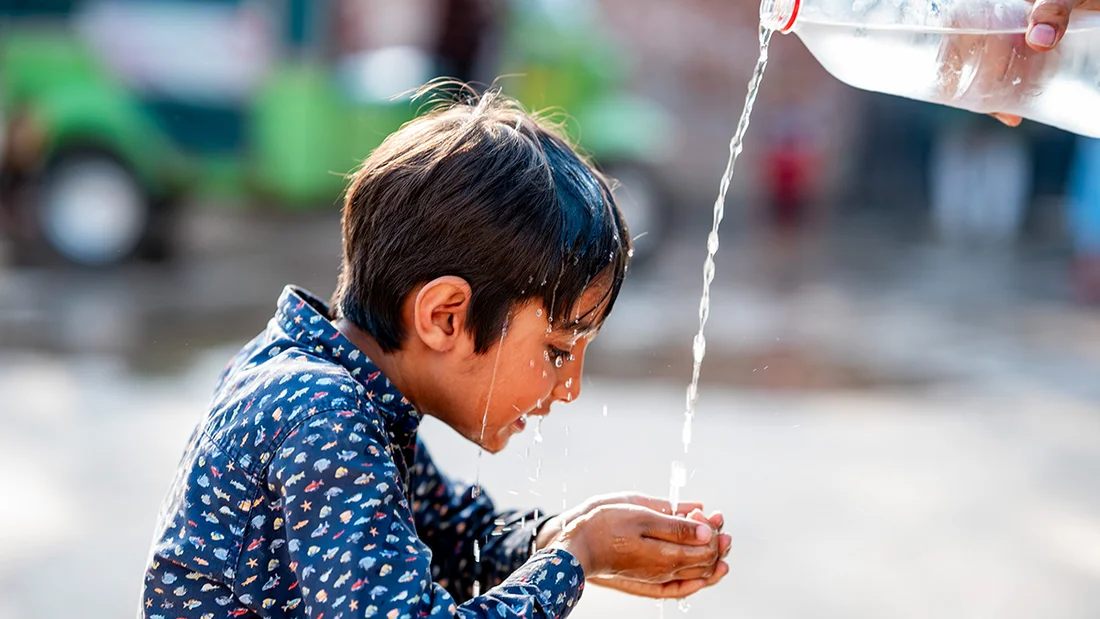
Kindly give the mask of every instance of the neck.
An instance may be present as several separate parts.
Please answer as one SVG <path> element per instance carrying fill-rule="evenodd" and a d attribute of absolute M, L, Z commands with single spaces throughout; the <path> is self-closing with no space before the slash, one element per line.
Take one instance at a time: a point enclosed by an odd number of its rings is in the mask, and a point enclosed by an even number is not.
<path fill-rule="evenodd" d="M 405 365 L 405 358 L 401 351 L 390 353 L 385 352 L 373 336 L 345 318 L 339 318 L 332 323 L 357 348 L 371 360 L 402 395 L 419 409 L 415 395 L 416 386 L 410 382 L 404 369 Z"/>

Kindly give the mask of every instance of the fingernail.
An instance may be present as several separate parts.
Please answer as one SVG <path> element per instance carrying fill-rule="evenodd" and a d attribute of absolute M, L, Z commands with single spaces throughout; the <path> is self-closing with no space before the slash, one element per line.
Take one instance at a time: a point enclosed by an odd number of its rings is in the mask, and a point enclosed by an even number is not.
<path fill-rule="evenodd" d="M 1050 47 L 1055 43 L 1056 31 L 1052 26 L 1047 24 L 1035 24 L 1029 31 L 1027 35 L 1027 39 L 1029 43 L 1035 46 L 1045 48 Z"/>
<path fill-rule="evenodd" d="M 697 526 L 697 538 L 702 542 L 707 542 L 710 540 L 713 533 L 713 529 L 708 525 L 701 525 L 703 524 Z"/>

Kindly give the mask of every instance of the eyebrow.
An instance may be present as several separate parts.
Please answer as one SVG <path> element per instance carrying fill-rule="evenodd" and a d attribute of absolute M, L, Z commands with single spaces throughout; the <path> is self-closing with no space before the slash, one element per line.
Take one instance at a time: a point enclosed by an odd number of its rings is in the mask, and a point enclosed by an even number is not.
<path fill-rule="evenodd" d="M 579 335 L 588 335 L 597 331 L 601 321 L 596 317 L 598 306 L 597 306 L 570 322 L 563 322 L 560 327 L 554 330 L 562 332 L 572 331 Z"/>
<path fill-rule="evenodd" d="M 562 332 L 572 331 L 577 335 L 586 336 L 596 332 L 599 326 L 594 320 L 589 320 L 583 321 L 579 320 L 571 323 L 567 323 L 555 330 Z"/>
<path fill-rule="evenodd" d="M 582 315 L 578 315 L 572 322 L 562 323 L 562 326 L 553 330 L 562 332 L 573 330 L 576 335 L 580 335 L 587 336 L 593 334 L 598 330 L 606 316 L 606 314 L 600 317 L 600 309 L 604 306 L 611 292 L 609 290 L 600 300 L 599 302 L 588 310 Z"/>

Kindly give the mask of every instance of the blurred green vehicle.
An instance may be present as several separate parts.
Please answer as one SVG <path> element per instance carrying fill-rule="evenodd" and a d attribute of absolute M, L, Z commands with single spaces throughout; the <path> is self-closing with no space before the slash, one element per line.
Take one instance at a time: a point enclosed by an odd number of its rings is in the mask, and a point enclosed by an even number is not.
<path fill-rule="evenodd" d="M 24 261 L 62 260 L 84 266 L 110 266 L 135 258 L 164 259 L 171 255 L 176 229 L 173 216 L 179 203 L 254 204 L 286 210 L 334 208 L 349 171 L 390 133 L 415 116 L 421 104 L 404 94 L 447 69 L 431 51 L 384 39 L 403 23 L 399 19 L 366 24 L 382 37 L 364 47 L 354 31 L 354 14 L 373 2 L 351 0 L 0 0 L 0 226 Z M 609 174 L 623 181 L 618 193 L 633 233 L 649 232 L 638 252 L 655 249 L 666 223 L 662 187 L 655 173 L 672 132 L 670 119 L 657 105 L 625 91 L 625 58 L 602 40 L 575 0 L 523 0 L 509 3 L 500 29 L 497 74 L 513 75 L 499 84 L 531 109 L 558 107 L 567 113 L 581 145 Z M 373 7 L 402 6 L 406 2 L 374 0 Z"/>

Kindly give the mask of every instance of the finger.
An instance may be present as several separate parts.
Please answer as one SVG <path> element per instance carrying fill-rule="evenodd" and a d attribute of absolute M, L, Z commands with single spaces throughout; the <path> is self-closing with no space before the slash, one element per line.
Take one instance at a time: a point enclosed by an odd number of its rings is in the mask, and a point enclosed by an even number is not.
<path fill-rule="evenodd" d="M 641 495 L 629 495 L 622 498 L 628 503 L 644 507 L 666 514 L 672 513 L 672 506 L 669 500 L 665 499 Z M 697 509 L 702 510 L 702 503 L 692 502 L 682 502 L 677 502 L 675 513 L 681 515 L 685 515 Z"/>
<path fill-rule="evenodd" d="M 730 570 L 728 563 L 724 561 L 719 561 L 712 575 L 707 578 L 704 586 L 708 587 L 716 584 L 722 580 L 726 576 L 727 576 Z"/>
<path fill-rule="evenodd" d="M 721 531 L 724 526 L 724 516 L 721 511 L 715 510 L 708 518 L 714 527 L 720 531 Z"/>
<path fill-rule="evenodd" d="M 665 582 L 671 580 L 676 572 L 687 569 L 700 568 L 713 568 L 719 559 L 718 546 L 716 542 L 705 546 L 691 546 L 654 540 L 650 540 L 643 548 L 647 556 L 644 565 L 650 566 L 653 577 L 645 579 L 655 582 Z"/>
<path fill-rule="evenodd" d="M 676 580 L 660 584 L 652 584 L 640 583 L 640 587 L 620 588 L 636 595 L 657 599 L 678 599 L 687 597 L 699 591 L 705 587 L 707 581 L 702 578 L 687 580 Z"/>
<path fill-rule="evenodd" d="M 708 565 L 684 568 L 677 571 L 673 575 L 676 580 L 688 580 L 696 578 L 710 578 L 717 568 L 718 564 L 729 554 L 731 546 L 731 539 L 729 535 L 721 534 L 719 538 L 717 561 Z"/>
<path fill-rule="evenodd" d="M 1026 38 L 1029 45 L 1040 52 L 1053 48 L 1061 39 L 1069 25 L 1070 13 L 1074 7 L 1082 4 L 1081 0 L 1037 0 L 1032 9 Z"/>
<path fill-rule="evenodd" d="M 701 509 L 695 509 L 685 516 L 690 519 L 700 523 L 710 525 L 713 529 L 713 524 L 704 514 Z"/>
<path fill-rule="evenodd" d="M 684 517 L 671 516 L 655 512 L 648 512 L 645 516 L 642 524 L 642 537 L 678 544 L 684 544 L 697 546 L 710 543 L 715 535 L 713 527 L 708 523 L 704 524 Z"/>
<path fill-rule="evenodd" d="M 1016 127 L 1020 125 L 1022 121 L 1021 117 L 1009 114 L 1001 113 L 992 113 L 991 115 L 1002 123 L 1011 127 Z"/>
<path fill-rule="evenodd" d="M 694 567 L 676 571 L 670 581 L 701 579 L 705 580 L 711 577 L 715 573 L 718 563 L 714 563 L 704 567 Z"/>
<path fill-rule="evenodd" d="M 697 510 L 702 510 L 702 503 L 694 502 L 677 502 L 675 513 L 679 515 L 685 515 Z"/>

